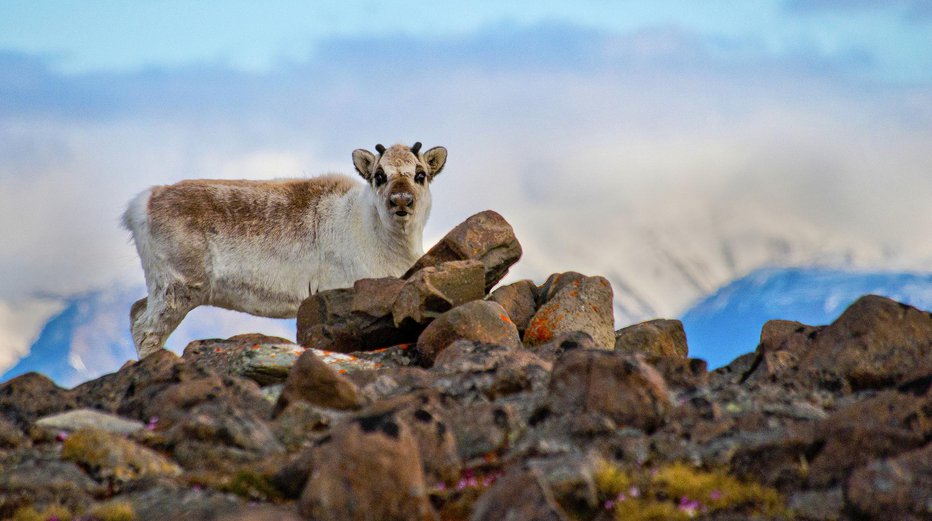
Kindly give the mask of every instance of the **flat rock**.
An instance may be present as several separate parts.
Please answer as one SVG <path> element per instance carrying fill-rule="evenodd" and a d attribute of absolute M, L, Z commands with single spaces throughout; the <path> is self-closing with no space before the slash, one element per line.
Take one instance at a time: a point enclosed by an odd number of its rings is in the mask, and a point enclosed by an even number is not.
<path fill-rule="evenodd" d="M 682 324 L 679 320 L 657 319 L 626 327 L 615 332 L 615 341 L 614 345 L 616 350 L 629 353 L 641 353 L 647 355 L 685 358 L 688 354 L 688 348 L 685 331 Z"/>
<path fill-rule="evenodd" d="M 523 339 L 526 344 L 534 346 L 546 343 L 562 333 L 581 331 L 589 334 L 600 348 L 613 349 L 615 345 L 613 299 L 613 293 L 610 283 L 604 277 L 582 277 L 562 285 L 550 299 L 539 308 L 527 326 Z"/>
<path fill-rule="evenodd" d="M 73 431 L 83 428 L 93 428 L 117 434 L 129 434 L 144 429 L 145 425 L 141 422 L 91 409 L 78 409 L 40 418 L 34 424 L 48 430 Z"/>
<path fill-rule="evenodd" d="M 485 274 L 485 292 L 489 291 L 507 274 L 508 270 L 522 256 L 522 249 L 509 223 L 499 214 L 491 210 L 486 210 L 470 217 L 453 229 L 423 256 L 401 277 L 407 279 L 423 268 L 438 265 L 444 262 L 462 260 L 477 260 L 483 263 Z"/>
<path fill-rule="evenodd" d="M 207 367 L 220 374 L 239 376 L 251 379 L 262 385 L 268 385 L 284 382 L 291 367 L 303 351 L 303 348 L 285 339 L 260 335 L 239 335 L 226 340 L 201 340 L 192 342 L 185 348 L 182 359 L 203 367 Z"/>
<path fill-rule="evenodd" d="M 432 366 L 437 355 L 457 340 L 468 340 L 476 342 L 501 345 L 518 348 L 521 344 L 517 329 L 500 305 L 490 301 L 473 301 L 457 307 L 445 313 L 433 321 L 418 338 L 417 347 L 421 365 L 428 367 Z"/>

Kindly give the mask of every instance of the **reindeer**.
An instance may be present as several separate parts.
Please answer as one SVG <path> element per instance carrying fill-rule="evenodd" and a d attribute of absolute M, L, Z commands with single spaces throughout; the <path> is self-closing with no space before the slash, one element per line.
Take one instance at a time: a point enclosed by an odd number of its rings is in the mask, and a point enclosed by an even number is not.
<path fill-rule="evenodd" d="M 185 180 L 173 185 L 152 187 L 133 198 L 123 216 L 123 225 L 131 232 L 144 270 L 148 296 L 132 304 L 130 315 L 132 336 L 140 359 L 161 349 L 169 336 L 192 308 L 205 304 L 272 318 L 295 318 L 299 304 L 311 294 L 323 290 L 350 286 L 360 278 L 400 276 L 423 254 L 422 235 L 431 207 L 430 183 L 443 170 L 448 152 L 444 147 L 434 147 L 422 153 L 420 141 L 409 147 L 400 144 L 387 148 L 376 144 L 378 156 L 362 148 L 352 152 L 354 167 L 366 183 L 361 184 L 344 175 L 331 174 L 313 178 L 264 181 L 240 180 Z"/>

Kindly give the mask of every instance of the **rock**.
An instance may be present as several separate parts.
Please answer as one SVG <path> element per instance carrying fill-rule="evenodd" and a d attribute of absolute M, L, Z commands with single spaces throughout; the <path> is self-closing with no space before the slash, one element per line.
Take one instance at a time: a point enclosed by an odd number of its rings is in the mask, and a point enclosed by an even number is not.
<path fill-rule="evenodd" d="M 49 455 L 43 455 L 31 450 L 21 454 L 19 460 L 0 466 L 0 518 L 11 519 L 17 509 L 32 505 L 42 506 L 51 505 L 61 505 L 71 509 L 82 508 L 91 502 L 92 497 L 106 492 L 106 487 L 102 487 L 89 477 L 74 463 L 54 459 Z"/>
<path fill-rule="evenodd" d="M 457 407 L 449 411 L 449 417 L 450 425 L 456 441 L 456 446 L 461 460 L 468 463 L 472 460 L 477 460 L 480 464 L 484 458 L 491 454 L 501 452 L 509 446 L 512 435 L 518 435 L 518 421 L 516 417 L 516 412 L 511 405 L 480 402 Z"/>
<path fill-rule="evenodd" d="M 165 443 L 171 446 L 194 440 L 206 442 L 209 448 L 223 445 L 238 448 L 253 454 L 257 457 L 283 452 L 283 448 L 267 424 L 252 414 L 227 403 L 215 402 L 205 402 L 194 407 L 180 420 L 164 433 Z"/>
<path fill-rule="evenodd" d="M 844 499 L 841 487 L 837 487 L 825 490 L 814 490 L 794 493 L 789 499 L 788 506 L 796 515 L 797 519 L 816 521 L 834 521 L 839 519 L 839 514 L 844 507 Z"/>
<path fill-rule="evenodd" d="M 918 367 L 932 368 L 932 315 L 910 306 L 877 296 L 864 296 L 848 307 L 835 322 L 815 338 L 815 346 L 801 355 L 800 365 L 810 370 L 833 370 L 845 378 L 853 389 L 877 388 L 892 385 Z"/>
<path fill-rule="evenodd" d="M 821 488 L 837 485 L 856 468 L 874 459 L 891 457 L 903 452 L 922 447 L 932 436 L 932 393 L 924 396 L 918 396 L 891 391 L 885 391 L 872 398 L 843 407 L 814 426 L 814 435 L 823 447 L 811 460 L 808 479 L 810 485 Z"/>
<path fill-rule="evenodd" d="M 685 358 L 688 353 L 686 334 L 682 324 L 679 320 L 656 319 L 627 327 L 615 332 L 615 341 L 614 345 L 616 350 L 629 353 L 641 353 L 647 355 Z"/>
<path fill-rule="evenodd" d="M 541 305 L 529 323 L 524 335 L 524 342 L 532 346 L 547 343 L 559 334 L 580 331 L 588 333 L 599 347 L 610 350 L 615 346 L 613 303 L 613 292 L 610 284 L 604 277 L 583 277 L 564 284 L 545 304 Z"/>
<path fill-rule="evenodd" d="M 362 417 L 337 427 L 329 437 L 313 450 L 313 467 L 298 504 L 299 511 L 304 518 L 322 521 L 366 521 L 374 519 L 386 521 L 433 520 L 437 518 L 429 501 L 417 444 L 409 426 L 389 413 Z"/>
<path fill-rule="evenodd" d="M 538 356 L 547 361 L 554 361 L 561 357 L 565 352 L 578 349 L 601 349 L 589 334 L 581 331 L 573 331 L 575 332 L 563 333 L 558 335 L 549 342 L 534 347 L 533 352 Z"/>
<path fill-rule="evenodd" d="M 559 505 L 570 511 L 586 511 L 601 507 L 598 503 L 598 494 L 596 478 L 603 463 L 598 458 L 588 455 L 574 453 L 565 456 L 543 460 L 537 460 L 530 463 L 530 467 L 538 471 L 542 481 L 552 493 Z"/>
<path fill-rule="evenodd" d="M 821 387 L 832 392 L 846 393 L 863 389 L 873 389 L 893 386 L 917 368 L 932 369 L 932 315 L 886 298 L 870 295 L 858 299 L 830 326 L 816 327 L 785 321 L 772 321 L 765 324 L 754 363 L 743 379 L 747 381 L 768 381 L 787 380 L 794 376 L 796 381 L 804 385 Z"/>
<path fill-rule="evenodd" d="M 291 403 L 281 411 L 272 423 L 271 427 L 277 439 L 290 451 L 296 451 L 309 443 L 312 438 L 336 424 L 346 413 L 336 411 L 315 406 L 305 401 L 296 401 Z"/>
<path fill-rule="evenodd" d="M 201 340 L 192 342 L 185 348 L 182 359 L 201 367 L 207 367 L 219 374 L 238 376 L 251 379 L 262 385 L 268 385 L 284 382 L 291 367 L 304 350 L 299 346 L 282 338 L 259 335 L 239 335 L 226 340 Z"/>
<path fill-rule="evenodd" d="M 486 210 L 470 217 L 452 230 L 414 264 L 402 278 L 407 279 L 423 268 L 438 265 L 443 262 L 472 259 L 482 262 L 485 270 L 485 292 L 490 291 L 507 273 L 509 268 L 521 257 L 522 249 L 512 228 L 502 216 L 492 210 Z"/>
<path fill-rule="evenodd" d="M 417 445 L 426 482 L 431 485 L 442 483 L 449 485 L 455 484 L 459 478 L 462 465 L 457 448 L 456 440 L 450 427 L 450 418 L 447 412 L 450 406 L 438 393 L 431 391 L 424 391 L 396 398 L 379 403 L 359 413 L 360 418 L 390 415 L 397 421 L 409 427 Z"/>
<path fill-rule="evenodd" d="M 691 390 L 706 386 L 708 382 L 707 364 L 705 360 L 690 358 L 683 358 L 676 356 L 662 356 L 654 355 L 644 357 L 646 361 L 658 371 L 663 377 L 668 386 L 672 389 Z"/>
<path fill-rule="evenodd" d="M 125 494 L 135 513 L 134 521 L 202 521 L 207 520 L 214 521 L 234 512 L 244 506 L 244 501 L 230 494 L 217 492 L 208 488 L 187 486 L 181 487 L 160 483 L 154 487 Z"/>
<path fill-rule="evenodd" d="M 232 511 L 216 517 L 213 521 L 302 521 L 293 507 L 289 507 L 269 505 L 248 505 L 241 506 Z"/>
<path fill-rule="evenodd" d="M 531 319 L 537 310 L 538 288 L 531 280 L 522 280 L 511 284 L 497 288 L 489 295 L 489 300 L 496 302 L 502 306 L 522 336 Z"/>
<path fill-rule="evenodd" d="M 83 428 L 93 428 L 117 434 L 129 434 L 143 429 L 145 425 L 141 422 L 85 408 L 73 410 L 41 418 L 36 421 L 35 425 L 47 430 L 62 431 L 74 431 Z"/>
<path fill-rule="evenodd" d="M 464 340 L 457 340 L 437 356 L 432 371 L 443 376 L 434 386 L 447 395 L 464 400 L 473 391 L 477 391 L 490 400 L 525 391 L 545 389 L 552 369 L 552 364 L 537 357 L 534 353 L 522 348 L 517 349 L 495 344 L 485 344 Z"/>
<path fill-rule="evenodd" d="M 662 376 L 641 358 L 633 356 L 626 356 L 594 350 L 575 350 L 564 354 L 554 365 L 547 401 L 548 408 L 556 414 L 581 416 L 589 414 L 605 417 L 620 426 L 628 426 L 651 432 L 660 425 L 666 412 L 671 406 L 668 390 Z"/>
<path fill-rule="evenodd" d="M 350 308 L 353 313 L 360 313 L 373 318 L 383 317 L 390 314 L 402 290 L 406 285 L 405 281 L 392 277 L 373 279 L 361 279 L 354 283 Z"/>
<path fill-rule="evenodd" d="M 172 477 L 180 475 L 182 471 L 176 464 L 152 450 L 137 444 L 118 435 L 95 429 L 81 429 L 71 434 L 65 441 L 62 448 L 62 459 L 74 462 L 90 470 L 96 479 L 107 482 L 114 486 L 147 477 Z"/>
<path fill-rule="evenodd" d="M 0 451 L 7 449 L 14 449 L 29 443 L 21 428 L 0 414 Z"/>
<path fill-rule="evenodd" d="M 516 348 L 522 346 L 516 328 L 501 306 L 496 303 L 487 301 L 473 301 L 457 307 L 445 313 L 433 321 L 418 338 L 417 349 L 422 367 L 430 367 L 439 353 L 458 340 L 467 340 Z"/>
<path fill-rule="evenodd" d="M 932 444 L 927 443 L 923 448 L 902 454 L 894 458 L 876 460 L 854 471 L 845 486 L 845 499 L 850 511 L 856 514 L 858 519 L 881 520 L 894 519 L 907 521 L 932 519 L 932 448 Z"/>
<path fill-rule="evenodd" d="M 559 506 L 547 486 L 543 484 L 539 471 L 531 470 L 508 473 L 496 481 L 493 487 L 480 497 L 476 504 L 472 520 L 477 521 L 568 521 L 568 517 Z"/>
<path fill-rule="evenodd" d="M 138 413 L 140 403 L 134 399 L 140 394 L 146 393 L 153 388 L 163 386 L 175 381 L 175 366 L 183 362 L 174 352 L 163 349 L 146 357 L 142 360 L 125 364 L 118 372 L 109 374 L 77 386 L 74 391 L 79 406 L 114 413 L 118 413 L 125 402 L 134 402 L 128 409 L 125 416 L 147 421 L 148 417 Z M 129 409 L 138 412 L 133 414 Z"/>
<path fill-rule="evenodd" d="M 30 372 L 14 378 L 0 385 L 0 410 L 6 418 L 24 429 L 33 423 L 36 419 L 63 411 L 74 407 L 76 402 L 73 393 L 59 387 L 46 377 L 34 372 Z"/>
<path fill-rule="evenodd" d="M 278 414 L 290 403 L 296 401 L 305 401 L 312 404 L 333 409 L 357 409 L 362 406 L 363 400 L 358 388 L 352 383 L 329 366 L 311 351 L 307 351 L 301 355 L 289 374 L 282 392 L 275 407 L 274 414 Z"/>
<path fill-rule="evenodd" d="M 302 302 L 297 313 L 297 340 L 304 347 L 344 353 L 369 350 L 413 342 L 423 327 L 417 323 L 409 322 L 397 328 L 391 315 L 387 312 L 404 283 L 396 279 L 369 279 L 356 282 L 354 288 L 337 289 L 318 292 Z M 384 313 L 378 315 L 370 313 Z"/>
<path fill-rule="evenodd" d="M 583 274 L 573 271 L 551 274 L 543 284 L 537 289 L 537 305 L 540 306 L 548 302 L 562 289 L 566 286 L 586 278 Z"/>
<path fill-rule="evenodd" d="M 415 273 L 405 282 L 392 306 L 392 314 L 395 326 L 399 326 L 406 321 L 412 321 L 419 324 L 426 324 L 443 313 L 466 302 L 482 299 L 485 294 L 484 268 L 481 262 L 474 260 L 446 262 L 423 268 Z"/>

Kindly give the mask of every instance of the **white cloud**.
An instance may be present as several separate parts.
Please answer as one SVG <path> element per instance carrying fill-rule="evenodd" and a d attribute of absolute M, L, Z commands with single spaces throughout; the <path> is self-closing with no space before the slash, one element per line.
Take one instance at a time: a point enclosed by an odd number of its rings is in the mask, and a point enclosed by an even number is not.
<path fill-rule="evenodd" d="M 0 300 L 0 374 L 13 365 L 21 357 L 28 353 L 29 346 L 35 339 L 41 327 L 51 315 L 60 311 L 62 307 L 60 303 L 46 300 L 35 300 L 11 302 Z"/>
<path fill-rule="evenodd" d="M 932 88 L 863 85 L 829 70 L 824 75 L 793 62 L 710 57 L 701 51 L 682 53 L 678 38 L 692 42 L 695 36 L 666 30 L 627 39 L 568 31 L 567 41 L 582 54 L 528 60 L 508 50 L 557 52 L 561 46 L 531 33 L 489 48 L 481 42 L 374 41 L 384 58 L 373 63 L 370 48 L 357 42 L 334 46 L 328 59 L 261 76 L 212 71 L 167 71 L 154 75 L 117 75 L 66 80 L 62 99 L 38 99 L 35 107 L 19 107 L 0 120 L 0 231 L 5 243 L 0 255 L 0 282 L 0 298 L 8 302 L 39 293 L 68 294 L 117 282 L 140 282 L 142 274 L 126 234 L 117 225 L 125 201 L 145 186 L 193 177 L 277 177 L 351 170 L 350 150 L 400 140 L 446 145 L 451 152 L 446 171 L 436 180 L 433 215 L 426 236 L 435 238 L 473 212 L 493 207 L 513 223 L 527 253 L 512 276 L 541 279 L 551 272 L 573 270 L 610 275 L 617 288 L 619 320 L 680 313 L 692 300 L 763 264 L 818 263 L 927 270 L 932 264 L 932 214 L 927 210 L 932 191 L 926 166 L 932 163 Z M 8 321 L 1 330 L 13 339 L 1 350 L 9 360 L 23 352 L 40 321 Z M 118 100 L 80 118 L 69 112 L 86 98 Z"/>

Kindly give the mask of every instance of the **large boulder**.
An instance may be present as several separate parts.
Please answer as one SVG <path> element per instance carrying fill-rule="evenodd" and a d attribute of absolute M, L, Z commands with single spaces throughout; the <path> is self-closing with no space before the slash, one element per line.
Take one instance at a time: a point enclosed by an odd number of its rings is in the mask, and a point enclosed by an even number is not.
<path fill-rule="evenodd" d="M 184 350 L 182 360 L 211 369 L 219 374 L 239 376 L 251 379 L 262 385 L 269 385 L 284 382 L 291 367 L 303 351 L 301 347 L 283 338 L 254 334 L 234 336 L 226 340 L 198 340 L 190 343 Z"/>
<path fill-rule="evenodd" d="M 828 326 L 817 327 L 786 321 L 771 321 L 764 326 L 754 362 L 741 380 L 748 382 L 794 380 L 802 385 L 819 387 L 834 392 L 846 393 L 859 390 L 889 387 L 901 381 L 916 369 L 932 369 L 932 314 L 883 297 L 869 295 L 859 299 L 845 310 L 835 322 Z"/>
<path fill-rule="evenodd" d="M 425 267 L 436 266 L 444 262 L 462 260 L 478 260 L 483 264 L 485 272 L 485 290 L 489 291 L 507 274 L 508 270 L 522 256 L 522 249 L 509 223 L 499 214 L 489 209 L 472 216 L 454 228 L 412 266 L 401 278 L 408 279 Z"/>
<path fill-rule="evenodd" d="M 495 344 L 518 348 L 521 344 L 517 329 L 504 310 L 499 304 L 487 301 L 473 301 L 457 307 L 445 313 L 432 322 L 418 338 L 417 349 L 421 364 L 426 367 L 432 366 L 438 354 L 458 340 L 468 340 L 482 343 Z"/>
<path fill-rule="evenodd" d="M 895 519 L 906 521 L 918 521 L 932 518 L 932 456 L 932 444 L 927 444 L 923 448 L 904 453 L 894 458 L 876 460 L 854 471 L 845 484 L 845 498 L 850 511 L 856 514 L 858 519 L 881 520 Z"/>
<path fill-rule="evenodd" d="M 0 385 L 0 409 L 7 418 L 23 428 L 28 427 L 32 422 L 41 417 L 61 412 L 75 406 L 76 401 L 72 392 L 62 389 L 46 377 L 37 373 L 31 372 L 14 378 Z"/>
<path fill-rule="evenodd" d="M 313 450 L 311 471 L 298 504 L 299 511 L 305 518 L 321 521 L 367 521 L 375 519 L 387 521 L 422 521 L 438 519 L 429 501 L 417 443 L 409 425 L 397 419 L 392 412 L 364 416 L 339 426 Z"/>
<path fill-rule="evenodd" d="M 552 294 L 538 309 L 529 322 L 523 339 L 526 344 L 534 346 L 549 342 L 562 333 L 581 331 L 590 335 L 599 347 L 611 350 L 615 345 L 613 298 L 612 286 L 605 277 L 583 277 L 552 276 L 539 292 L 542 297 Z"/>

